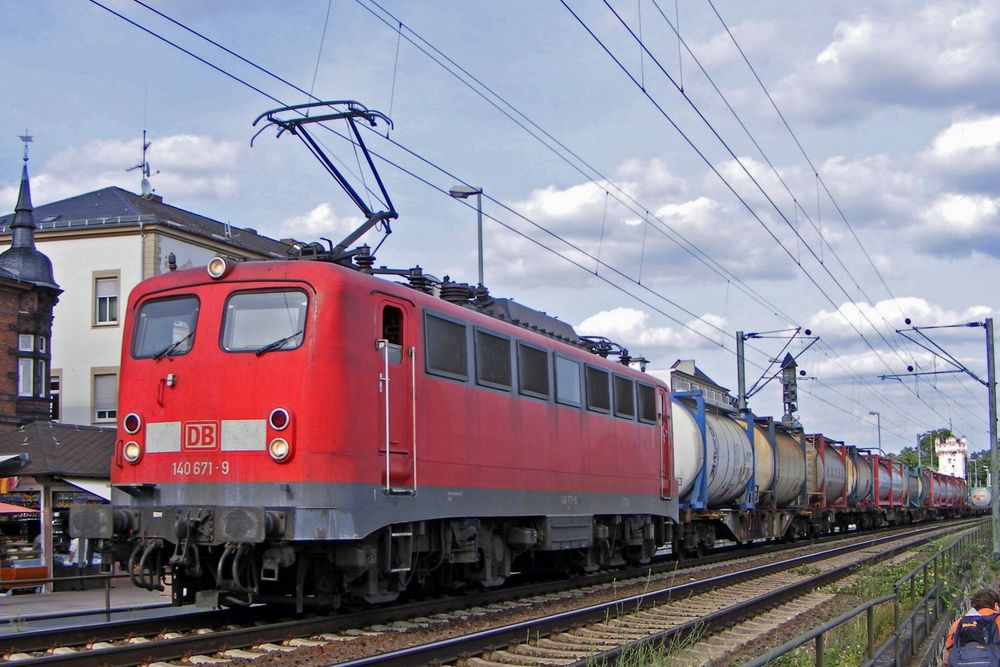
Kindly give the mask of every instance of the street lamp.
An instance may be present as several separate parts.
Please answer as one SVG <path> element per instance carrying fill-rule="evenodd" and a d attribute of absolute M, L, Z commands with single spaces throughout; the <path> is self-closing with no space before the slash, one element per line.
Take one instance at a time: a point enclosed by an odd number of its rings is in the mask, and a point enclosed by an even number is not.
<path fill-rule="evenodd" d="M 477 225 L 478 247 L 478 284 L 481 288 L 484 283 L 483 256 L 482 206 L 482 197 L 483 191 L 481 187 L 477 188 L 465 185 L 454 185 L 449 192 L 450 196 L 457 199 L 466 199 L 475 194 L 477 198 Z"/>
<path fill-rule="evenodd" d="M 881 437 L 880 412 L 876 411 L 869 411 L 869 415 L 876 416 L 877 422 L 878 447 L 880 451 L 882 450 Z"/>

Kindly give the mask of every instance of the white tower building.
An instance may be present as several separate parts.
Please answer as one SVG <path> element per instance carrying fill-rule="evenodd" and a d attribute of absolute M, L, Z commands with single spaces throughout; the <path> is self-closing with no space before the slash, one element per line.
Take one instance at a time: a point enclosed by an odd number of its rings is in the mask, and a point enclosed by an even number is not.
<path fill-rule="evenodd" d="M 966 478 L 966 469 L 968 457 L 968 446 L 967 439 L 963 437 L 957 439 L 953 436 L 949 436 L 945 441 L 935 441 L 935 450 L 939 463 L 939 472 L 955 476 L 962 479 Z"/>

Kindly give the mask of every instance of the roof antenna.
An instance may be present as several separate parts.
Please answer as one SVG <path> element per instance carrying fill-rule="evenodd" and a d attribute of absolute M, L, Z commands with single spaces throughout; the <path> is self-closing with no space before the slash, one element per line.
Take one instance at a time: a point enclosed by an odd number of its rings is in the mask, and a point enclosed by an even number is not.
<path fill-rule="evenodd" d="M 151 173 L 150 166 L 147 160 L 146 155 L 147 151 L 152 143 L 146 141 L 147 130 L 143 129 L 142 152 L 142 161 L 138 164 L 126 170 L 126 173 L 137 169 L 141 170 L 143 177 L 141 181 L 141 193 L 144 198 L 150 198 L 155 191 L 152 188 L 149 179 Z M 159 173 L 159 170 L 153 173 Z"/>
<path fill-rule="evenodd" d="M 29 148 L 28 144 L 33 142 L 33 136 L 29 135 L 27 128 L 25 131 L 25 135 L 20 135 L 19 138 L 24 144 L 24 152 L 23 159 L 26 164 L 29 158 Z"/>

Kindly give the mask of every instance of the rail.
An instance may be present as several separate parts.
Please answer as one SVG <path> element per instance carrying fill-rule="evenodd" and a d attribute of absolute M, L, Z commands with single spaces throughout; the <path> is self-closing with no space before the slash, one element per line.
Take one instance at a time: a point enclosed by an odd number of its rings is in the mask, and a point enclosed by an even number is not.
<path fill-rule="evenodd" d="M 949 599 L 950 588 L 944 583 L 944 573 L 952 574 L 965 571 L 975 550 L 974 546 L 986 547 L 991 535 L 983 522 L 974 530 L 962 535 L 954 542 L 919 564 L 894 583 L 892 593 L 867 602 L 747 663 L 742 667 L 761 667 L 811 642 L 815 643 L 815 666 L 823 667 L 825 663 L 827 634 L 864 612 L 866 616 L 867 640 L 865 656 L 869 659 L 858 667 L 870 667 L 876 664 L 883 664 L 891 651 L 894 665 L 908 664 L 916 656 L 916 648 L 928 637 L 929 629 L 937 625 Z M 893 631 L 891 637 L 879 647 L 875 646 L 875 611 L 877 606 L 893 603 Z M 914 603 L 908 617 L 902 618 L 903 605 L 907 602 Z M 918 579 L 920 583 L 921 598 L 917 601 Z"/>

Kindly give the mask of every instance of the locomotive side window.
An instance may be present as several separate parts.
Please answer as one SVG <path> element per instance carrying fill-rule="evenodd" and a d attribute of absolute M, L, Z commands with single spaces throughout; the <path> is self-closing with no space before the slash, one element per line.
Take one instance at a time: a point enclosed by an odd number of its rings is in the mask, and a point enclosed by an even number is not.
<path fill-rule="evenodd" d="M 557 355 L 555 359 L 556 399 L 559 403 L 575 406 L 581 406 L 581 396 L 580 363 Z"/>
<path fill-rule="evenodd" d="M 477 383 L 487 386 L 509 390 L 512 384 L 511 347 L 509 339 L 476 329 L 475 333 L 476 337 L 476 359 Z"/>
<path fill-rule="evenodd" d="M 466 333 L 466 325 L 427 313 L 425 317 L 426 370 L 430 373 L 464 381 L 468 378 L 468 367 Z"/>
<path fill-rule="evenodd" d="M 640 383 L 637 385 L 638 395 L 638 412 L 639 420 L 644 423 L 655 423 L 656 417 L 655 394 L 654 388 Z"/>
<path fill-rule="evenodd" d="M 302 290 L 278 290 L 261 292 L 238 292 L 231 295 L 227 301 L 225 310 L 221 343 L 224 350 L 232 352 L 255 352 L 258 356 L 274 350 L 289 350 L 297 348 L 302 344 L 308 298 Z"/>
<path fill-rule="evenodd" d="M 609 373 L 587 365 L 586 370 L 587 400 L 587 408 L 591 410 L 606 413 L 610 412 L 610 404 Z"/>
<path fill-rule="evenodd" d="M 401 310 L 397 307 L 388 305 L 383 308 L 382 319 L 382 332 L 381 337 L 388 342 L 388 357 L 390 363 L 397 364 L 401 362 L 402 356 L 402 331 L 403 315 Z"/>
<path fill-rule="evenodd" d="M 159 358 L 186 354 L 192 348 L 200 301 L 195 297 L 190 297 L 170 298 L 147 301 L 140 306 L 133 332 L 131 351 L 133 358 Z"/>
<path fill-rule="evenodd" d="M 634 419 L 635 415 L 635 397 L 634 384 L 632 380 L 623 376 L 613 375 L 614 400 L 615 416 Z"/>
<path fill-rule="evenodd" d="M 518 369 L 520 394 L 546 399 L 550 396 L 547 356 L 546 351 L 518 342 Z"/>

